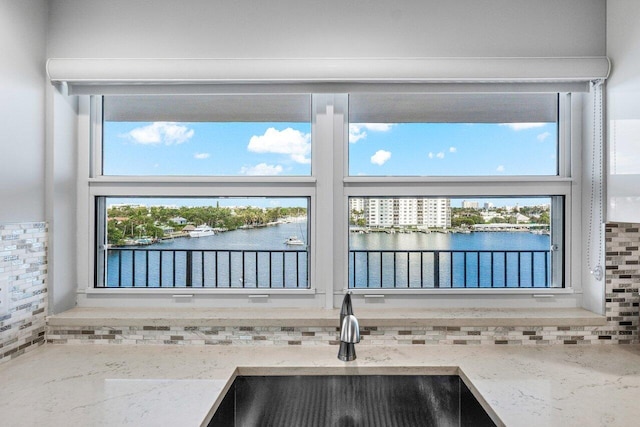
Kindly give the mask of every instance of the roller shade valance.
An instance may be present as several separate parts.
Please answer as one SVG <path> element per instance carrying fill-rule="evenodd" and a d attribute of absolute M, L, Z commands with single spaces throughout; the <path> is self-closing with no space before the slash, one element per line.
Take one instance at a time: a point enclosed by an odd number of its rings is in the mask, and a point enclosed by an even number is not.
<path fill-rule="evenodd" d="M 193 122 L 311 122 L 311 96 L 307 94 L 213 95 L 204 95 L 108 95 L 103 97 L 103 116 L 105 121 L 147 122 L 160 121 Z"/>
<path fill-rule="evenodd" d="M 583 86 L 575 84 L 607 78 L 610 70 L 610 61 L 604 57 L 536 58 L 396 58 L 316 59 L 67 59 L 48 59 L 47 70 L 50 81 L 55 84 L 63 83 L 68 85 L 70 94 L 95 94 L 118 93 L 119 88 L 126 94 L 136 87 L 144 88 L 139 93 L 179 93 L 181 87 L 193 85 L 206 85 L 215 87 L 223 91 L 228 90 L 228 85 L 287 85 L 291 91 L 308 91 L 310 87 L 327 85 L 333 90 L 339 85 L 347 85 L 341 89 L 351 92 L 350 86 L 357 89 L 360 85 L 387 83 L 392 84 L 497 84 L 514 83 L 544 87 L 557 91 L 564 87 L 574 90 Z"/>
<path fill-rule="evenodd" d="M 477 93 L 437 94 L 431 93 L 419 94 L 357 93 L 349 96 L 349 120 L 353 123 L 409 123 L 413 122 L 448 123 L 508 123 L 531 122 L 555 122 L 558 114 L 558 94 L 504 93 L 497 94 Z M 104 95 L 103 100 L 103 116 L 105 121 L 149 122 L 158 121 L 201 122 L 309 122 L 311 118 L 311 96 L 307 94 L 252 94 L 246 95 L 209 94 L 205 95 Z"/>
<path fill-rule="evenodd" d="M 349 95 L 349 120 L 353 123 L 409 123 L 413 122 L 444 123 L 511 123 L 532 122 L 547 123 L 556 121 L 558 112 L 558 95 L 554 93 L 503 93 L 427 94 L 397 94 L 364 93 Z"/>

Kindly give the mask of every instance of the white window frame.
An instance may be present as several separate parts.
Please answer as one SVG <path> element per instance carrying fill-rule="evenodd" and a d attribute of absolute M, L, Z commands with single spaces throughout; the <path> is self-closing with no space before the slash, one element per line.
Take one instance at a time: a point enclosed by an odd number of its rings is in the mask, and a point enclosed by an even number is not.
<path fill-rule="evenodd" d="M 81 108 L 85 114 L 81 114 L 81 133 L 85 138 L 79 137 L 79 176 L 88 178 L 78 178 L 83 190 L 79 192 L 78 204 L 81 224 L 86 224 L 86 233 L 79 233 L 79 253 L 88 254 L 80 264 L 79 275 L 88 286 L 79 292 L 92 296 L 111 295 L 128 295 L 133 298 L 146 295 L 163 295 L 178 299 L 196 295 L 228 295 L 231 299 L 235 295 L 242 299 L 235 302 L 239 304 L 254 301 L 265 302 L 272 298 L 291 297 L 297 304 L 324 304 L 316 285 L 316 254 L 317 226 L 313 218 L 317 218 L 316 187 L 317 180 L 315 176 L 285 176 L 281 177 L 267 176 L 252 177 L 240 176 L 204 177 L 188 176 L 106 176 L 101 174 L 102 162 L 102 96 L 84 97 Z M 145 289 L 96 287 L 98 271 L 96 230 L 100 225 L 100 215 L 96 212 L 97 200 L 102 197 L 147 197 L 303 197 L 309 199 L 310 236 L 311 248 L 308 261 L 309 275 L 309 289 L 259 289 L 253 288 L 239 289 L 217 288 L 149 288 Z M 312 125 L 312 171 L 322 169 L 315 159 L 322 156 L 317 154 L 316 131 Z"/>
<path fill-rule="evenodd" d="M 552 221 L 563 230 L 564 237 L 561 250 L 552 252 L 562 254 L 562 268 L 556 269 L 554 282 L 563 281 L 564 287 L 550 288 L 525 288 L 511 289 L 499 288 L 483 289 L 473 288 L 453 289 L 449 288 L 427 289 L 386 289 L 372 288 L 366 289 L 348 288 L 348 259 L 345 255 L 344 289 L 378 302 L 383 298 L 390 301 L 394 300 L 406 302 L 405 296 L 464 295 L 490 295 L 494 297 L 517 295 L 539 298 L 576 294 L 581 292 L 580 282 L 574 282 L 573 277 L 580 277 L 579 253 L 575 254 L 572 248 L 580 248 L 580 236 L 579 219 L 581 202 L 580 173 L 579 169 L 581 152 L 580 145 L 580 104 L 574 102 L 570 93 L 560 93 L 558 111 L 558 176 L 494 176 L 412 177 L 344 176 L 344 201 L 346 208 L 343 214 L 348 219 L 348 197 L 461 197 L 476 198 L 498 196 L 563 196 L 565 201 L 562 215 L 552 217 Z M 345 170 L 348 170 L 348 144 L 342 152 Z M 348 251 L 348 240 L 343 248 L 347 255 Z M 342 232 L 348 236 L 348 224 Z M 559 244 L 559 235 L 552 244 Z"/>
<path fill-rule="evenodd" d="M 171 305 L 190 297 L 202 306 L 250 306 L 257 301 L 265 302 L 267 306 L 311 306 L 338 307 L 344 293 L 348 288 L 348 197 L 388 194 L 396 196 L 498 196 L 557 195 L 565 197 L 564 216 L 564 288 L 546 289 L 441 289 L 350 290 L 370 302 L 384 302 L 388 306 L 476 306 L 484 295 L 489 299 L 481 303 L 491 306 L 531 306 L 554 295 L 561 306 L 579 306 L 577 298 L 581 292 L 580 275 L 580 251 L 572 248 L 581 248 L 581 183 L 581 105 L 567 93 L 560 94 L 559 119 L 559 175 L 535 177 L 348 177 L 348 93 L 312 94 L 312 175 L 308 177 L 118 177 L 100 176 L 101 102 L 99 96 L 80 96 L 78 152 L 78 262 L 79 293 L 90 299 L 92 305 L 107 305 L 122 304 L 122 295 L 129 297 L 124 304 L 135 306 Z M 95 288 L 95 229 L 96 225 L 95 198 L 101 196 L 264 196 L 267 190 L 269 196 L 310 197 L 310 237 L 312 244 L 309 262 L 309 289 L 270 289 L 268 293 L 257 289 L 131 289 Z M 166 296 L 165 300 L 151 299 L 150 295 Z"/>

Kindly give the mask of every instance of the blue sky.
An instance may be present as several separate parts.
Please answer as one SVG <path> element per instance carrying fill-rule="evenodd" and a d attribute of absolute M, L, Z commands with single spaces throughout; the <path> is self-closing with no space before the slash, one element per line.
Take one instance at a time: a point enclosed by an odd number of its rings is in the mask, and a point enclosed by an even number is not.
<path fill-rule="evenodd" d="M 238 123 L 106 122 L 104 126 L 104 174 L 109 175 L 192 175 L 200 176 L 311 175 L 311 123 Z M 556 123 L 467 124 L 435 123 L 404 123 L 400 124 L 370 123 L 366 124 L 351 124 L 349 128 L 349 174 L 353 176 L 421 176 L 556 175 Z M 538 203 L 537 199 L 529 202 L 524 200 L 519 204 Z"/>
<path fill-rule="evenodd" d="M 350 175 L 474 176 L 501 175 L 556 175 L 556 123 L 467 124 L 436 123 L 432 124 L 414 123 L 388 125 L 384 127 L 378 125 L 350 125 Z"/>
<path fill-rule="evenodd" d="M 309 123 L 180 123 L 160 122 L 148 123 L 106 122 L 104 128 L 104 174 L 109 175 L 202 175 L 225 176 L 250 175 L 310 175 L 311 140 Z"/>

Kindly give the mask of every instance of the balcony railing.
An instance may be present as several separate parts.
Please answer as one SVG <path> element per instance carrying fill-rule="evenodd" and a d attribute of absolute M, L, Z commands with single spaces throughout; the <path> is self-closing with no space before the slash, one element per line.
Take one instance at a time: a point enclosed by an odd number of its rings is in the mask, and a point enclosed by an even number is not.
<path fill-rule="evenodd" d="M 238 288 L 254 289 L 259 288 L 308 288 L 308 252 L 304 250 L 189 250 L 167 249 L 117 248 L 107 250 L 106 287 L 133 288 Z"/>
<path fill-rule="evenodd" d="M 110 248 L 107 254 L 106 287 L 135 288 L 215 288 L 262 289 L 277 288 L 290 289 L 310 287 L 307 250 L 193 250 L 126 248 Z M 430 288 L 551 288 L 551 251 L 545 250 L 349 250 L 349 288 L 405 289 Z"/>
<path fill-rule="evenodd" d="M 550 270 L 551 254 L 549 250 L 417 250 L 350 250 L 349 265 L 349 288 L 402 288 L 407 289 L 426 288 L 551 288 Z"/>

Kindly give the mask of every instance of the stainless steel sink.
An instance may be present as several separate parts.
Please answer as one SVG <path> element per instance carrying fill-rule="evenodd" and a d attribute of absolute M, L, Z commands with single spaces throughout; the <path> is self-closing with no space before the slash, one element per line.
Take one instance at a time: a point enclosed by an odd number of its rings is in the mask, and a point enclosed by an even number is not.
<path fill-rule="evenodd" d="M 298 427 L 315 426 L 319 427 L 332 426 L 403 426 L 497 426 L 459 375 L 296 375 L 292 376 L 237 376 L 214 414 L 208 426 L 293 426 Z"/>

